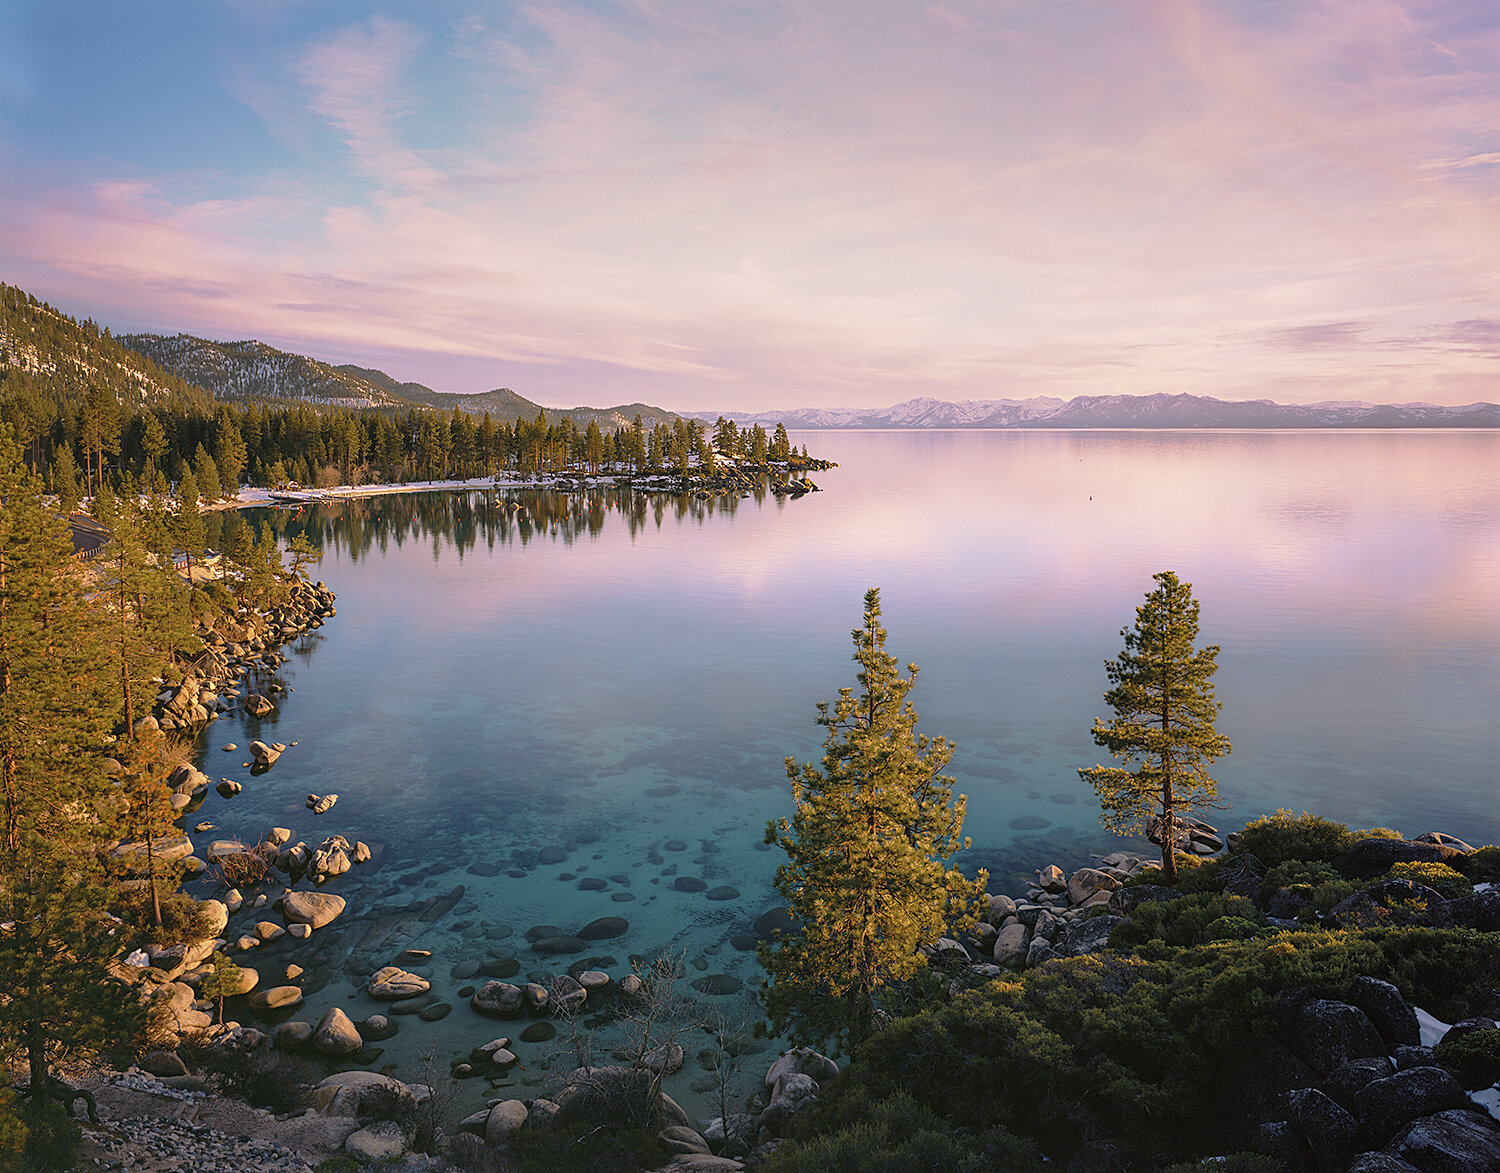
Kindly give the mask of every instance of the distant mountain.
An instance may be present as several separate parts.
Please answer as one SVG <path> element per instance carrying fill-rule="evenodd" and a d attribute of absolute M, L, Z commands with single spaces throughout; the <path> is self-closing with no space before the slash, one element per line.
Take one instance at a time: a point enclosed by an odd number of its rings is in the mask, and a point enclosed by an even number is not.
<path fill-rule="evenodd" d="M 721 415 L 741 426 L 780 423 L 799 428 L 1113 428 L 1190 429 L 1199 428 L 1500 428 L 1500 406 L 1487 402 L 1454 407 L 1426 404 L 1378 405 L 1361 402 L 1330 402 L 1307 405 L 1283 405 L 1268 400 L 1226 401 L 1187 394 L 1080 396 L 1066 401 L 1054 398 L 948 402 L 922 397 L 880 409 L 829 409 L 805 408 L 767 412 L 691 412 L 690 417 L 714 420 Z"/>
<path fill-rule="evenodd" d="M 282 352 L 259 341 L 216 342 L 188 335 L 137 334 L 120 336 L 121 343 L 152 359 L 157 365 L 209 390 L 218 399 L 243 405 L 254 401 L 291 402 L 357 408 L 402 406 L 405 401 L 382 386 L 309 357 Z"/>
<path fill-rule="evenodd" d="M 94 387 L 106 390 L 122 405 L 156 407 L 169 406 L 212 411 L 211 397 L 203 390 L 127 347 L 92 321 L 78 321 L 17 288 L 0 283 L 0 398 L 28 397 L 62 403 L 80 403 Z"/>
<path fill-rule="evenodd" d="M 488 412 L 497 420 L 533 419 L 543 410 L 550 423 L 569 417 L 581 429 L 596 420 L 606 432 L 631 423 L 638 412 L 647 428 L 676 418 L 671 412 L 640 403 L 604 408 L 579 407 L 567 409 L 545 408 L 505 388 L 472 395 L 443 393 L 416 382 L 400 382 L 381 371 L 350 364 L 334 366 L 306 356 L 281 351 L 259 341 L 217 342 L 186 335 L 141 334 L 120 336 L 119 342 L 186 380 L 209 390 L 218 399 L 241 404 L 258 401 L 363 408 L 461 410 L 478 415 Z"/>

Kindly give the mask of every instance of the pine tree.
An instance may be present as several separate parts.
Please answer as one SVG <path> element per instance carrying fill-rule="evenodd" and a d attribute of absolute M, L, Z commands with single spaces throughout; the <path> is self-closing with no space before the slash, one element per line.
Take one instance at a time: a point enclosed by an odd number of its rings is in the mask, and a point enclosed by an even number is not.
<path fill-rule="evenodd" d="M 940 773 L 952 755 L 949 742 L 916 734 L 917 715 L 908 698 L 918 671 L 913 663 L 903 678 L 897 660 L 886 652 L 878 589 L 866 592 L 863 624 L 852 632 L 861 694 L 842 688 L 830 714 L 828 703 L 819 704 L 818 723 L 828 728 L 822 767 L 785 761 L 796 807 L 794 817 L 769 823 L 766 842 L 778 844 L 789 856 L 774 880 L 797 924 L 798 934 L 760 951 L 771 981 L 764 994 L 772 1029 L 800 1041 L 831 1039 L 838 1046 L 857 1045 L 879 1025 L 881 988 L 916 977 L 926 963 L 918 948 L 937 939 L 951 922 L 970 913 L 987 877 L 972 882 L 942 862 L 968 843 L 960 837 L 967 799 L 952 794 L 953 779 Z"/>
<path fill-rule="evenodd" d="M 57 497 L 59 511 L 67 515 L 77 510 L 81 497 L 77 466 L 74 460 L 70 443 L 65 442 L 56 446 L 49 472 L 52 491 Z"/>
<path fill-rule="evenodd" d="M 177 498 L 177 512 L 172 530 L 174 539 L 186 556 L 190 598 L 192 585 L 192 570 L 194 559 L 200 558 L 206 546 L 206 528 L 201 514 L 199 501 L 200 487 L 194 475 L 190 470 L 185 472 L 179 482 Z"/>
<path fill-rule="evenodd" d="M 6 428 L 0 431 L 0 635 L 0 848 L 17 851 L 28 834 L 55 842 L 60 850 L 99 834 L 92 817 L 108 785 L 102 771 L 102 745 L 108 723 L 98 617 L 85 600 L 87 589 L 64 522 L 42 503 L 38 484 L 22 465 L 20 453 Z"/>
<path fill-rule="evenodd" d="M 50 1105 L 46 1090 L 52 1065 L 64 1052 L 71 1055 L 116 1046 L 127 1052 L 143 1030 L 143 1013 L 131 988 L 111 977 L 108 966 L 120 950 L 114 923 L 107 913 L 109 894 L 94 878 L 89 855 L 60 856 L 53 844 L 27 834 L 18 849 L 6 852 L 0 875 L 0 973 L 5 974 L 6 996 L 0 1000 L 0 1050 L 23 1053 L 30 1073 L 30 1110 L 39 1115 Z"/>
<path fill-rule="evenodd" d="M 219 1021 L 223 1022 L 223 1006 L 225 998 L 239 994 L 244 981 L 244 975 L 241 967 L 221 950 L 216 950 L 210 958 L 211 972 L 203 977 L 198 988 L 198 996 L 217 1001 Z"/>
<path fill-rule="evenodd" d="M 222 495 L 221 491 L 218 467 L 205 445 L 199 443 L 194 456 L 193 470 L 203 498 L 210 503 L 216 502 Z"/>
<path fill-rule="evenodd" d="M 1078 771 L 1094 788 L 1101 804 L 1103 826 L 1119 834 L 1139 833 L 1152 819 L 1162 847 L 1163 872 L 1169 883 L 1175 882 L 1178 817 L 1193 810 L 1218 807 L 1216 784 L 1203 767 L 1231 751 L 1230 740 L 1215 731 L 1215 719 L 1222 706 L 1215 701 L 1212 682 L 1219 646 L 1197 649 L 1199 605 L 1192 596 L 1190 583 L 1181 582 L 1173 571 L 1155 574 L 1156 587 L 1137 610 L 1134 629 L 1122 629 L 1124 648 L 1118 659 L 1106 661 L 1107 676 L 1113 686 L 1103 697 L 1116 714 L 1108 723 L 1096 719 L 1093 738 L 1123 763 L 1123 767 L 1096 766 Z"/>

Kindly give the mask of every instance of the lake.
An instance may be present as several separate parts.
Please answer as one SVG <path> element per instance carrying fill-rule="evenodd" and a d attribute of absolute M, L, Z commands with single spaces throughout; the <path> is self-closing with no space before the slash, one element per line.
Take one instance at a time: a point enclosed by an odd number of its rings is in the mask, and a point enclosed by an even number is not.
<path fill-rule="evenodd" d="M 618 979 L 634 957 L 682 956 L 687 981 L 709 977 L 740 994 L 697 996 L 736 1019 L 755 1016 L 756 955 L 742 949 L 753 919 L 777 903 L 770 883 L 779 857 L 761 842 L 767 820 L 790 812 L 784 756 L 816 761 L 822 748 L 815 706 L 855 683 L 850 638 L 866 587 L 880 586 L 891 653 L 922 668 L 912 698 L 925 732 L 957 743 L 950 769 L 968 800 L 966 867 L 988 866 L 994 891 L 1012 891 L 1049 861 L 1070 868 L 1121 845 L 1100 831 L 1092 793 L 1075 771 L 1101 759 L 1088 731 L 1104 708 L 1105 668 L 1158 570 L 1175 569 L 1201 601 L 1201 642 L 1219 644 L 1220 728 L 1235 746 L 1214 772 L 1229 809 L 1209 819 L 1227 830 L 1278 807 L 1315 811 L 1354 825 L 1447 831 L 1476 843 L 1500 840 L 1494 769 L 1500 758 L 1500 432 L 974 432 L 794 432 L 794 442 L 840 466 L 813 476 L 824 491 L 787 502 L 768 496 L 692 502 L 636 493 L 507 490 L 378 498 L 274 515 L 278 527 L 304 530 L 325 552 L 317 574 L 338 593 L 339 616 L 299 645 L 278 676 L 293 689 L 272 719 L 222 718 L 205 734 L 204 770 L 245 782 L 241 797 L 210 800 L 197 815 L 251 842 L 274 823 L 313 843 L 335 831 L 371 843 L 377 859 L 329 885 L 351 900 L 345 916 L 304 945 L 278 944 L 257 966 L 294 958 L 309 971 L 308 1021 L 339 1003 L 357 1020 L 380 1009 L 362 994 L 364 976 L 409 945 L 434 950 L 427 973 L 456 1010 L 436 1024 L 408 1018 L 381 1058 L 411 1079 L 414 1056 L 430 1048 L 441 1065 L 517 1025 L 479 1019 L 458 995 L 452 967 L 514 959 L 522 974 L 555 972 L 582 958 L 531 954 L 524 931 L 622 916 L 629 928 L 588 951 Z M 299 743 L 258 779 L 217 746 L 257 738 Z M 443 919 L 380 935 L 402 907 L 463 885 L 464 895 Z M 518 1095 L 570 1063 L 545 1045 L 519 1044 Z M 695 1115 L 706 1080 L 689 1043 L 687 1071 L 667 1086 Z M 302 800 L 331 791 L 341 795 L 333 811 L 314 819 Z M 491 1091 L 476 1079 L 460 1086 L 475 1106 Z"/>

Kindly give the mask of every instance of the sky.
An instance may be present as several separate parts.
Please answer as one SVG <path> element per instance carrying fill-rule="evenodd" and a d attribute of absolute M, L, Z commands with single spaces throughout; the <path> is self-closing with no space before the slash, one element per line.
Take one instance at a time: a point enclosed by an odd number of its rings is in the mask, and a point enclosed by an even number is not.
<path fill-rule="evenodd" d="M 674 410 L 884 406 L 921 395 L 957 401 L 1168 392 L 1293 402 L 1500 402 L 1500 7 L 1491 0 L 689 0 L 553 0 L 531 4 L 447 0 L 370 4 L 330 0 L 0 0 L 0 279 L 110 329 L 248 339 L 460 393 L 504 386 L 548 407 L 644 401 Z"/>

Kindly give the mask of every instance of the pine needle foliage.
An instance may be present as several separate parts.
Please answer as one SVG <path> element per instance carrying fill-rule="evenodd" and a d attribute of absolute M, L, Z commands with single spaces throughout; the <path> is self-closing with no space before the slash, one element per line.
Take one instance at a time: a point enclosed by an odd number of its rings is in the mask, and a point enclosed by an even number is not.
<path fill-rule="evenodd" d="M 916 734 L 917 714 L 908 698 L 919 670 L 911 663 L 902 677 L 897 659 L 886 652 L 878 588 L 865 593 L 863 624 L 852 632 L 860 695 L 845 687 L 834 704 L 819 703 L 817 722 L 828 729 L 821 767 L 785 760 L 796 809 L 794 815 L 768 824 L 766 841 L 780 846 L 789 857 L 774 881 L 797 924 L 797 934 L 760 949 L 770 979 L 764 994 L 771 1029 L 796 1041 L 856 1047 L 880 1025 L 882 990 L 917 977 L 927 964 L 918 947 L 936 940 L 952 922 L 971 914 L 986 877 L 971 881 L 943 861 L 969 843 L 960 837 L 967 799 L 953 796 L 954 779 L 941 773 L 954 749 L 945 739 Z"/>
<path fill-rule="evenodd" d="M 1175 882 L 1177 870 L 1174 855 L 1179 816 L 1195 809 L 1218 808 L 1216 784 L 1204 767 L 1232 750 L 1229 739 L 1215 730 L 1215 719 L 1222 706 L 1215 700 L 1212 682 L 1219 645 L 1197 648 L 1199 608 L 1188 583 L 1180 581 L 1172 570 L 1155 574 L 1156 587 L 1137 610 L 1134 628 L 1121 629 L 1124 647 L 1118 658 L 1105 663 L 1111 687 L 1103 696 L 1116 715 L 1108 722 L 1095 720 L 1093 739 L 1123 763 L 1117 767 L 1096 766 L 1079 770 L 1080 776 L 1094 787 L 1102 808 L 1101 824 L 1117 834 L 1139 833 L 1151 817 L 1158 820 L 1156 831 L 1163 846 L 1163 874 L 1168 883 Z"/>

